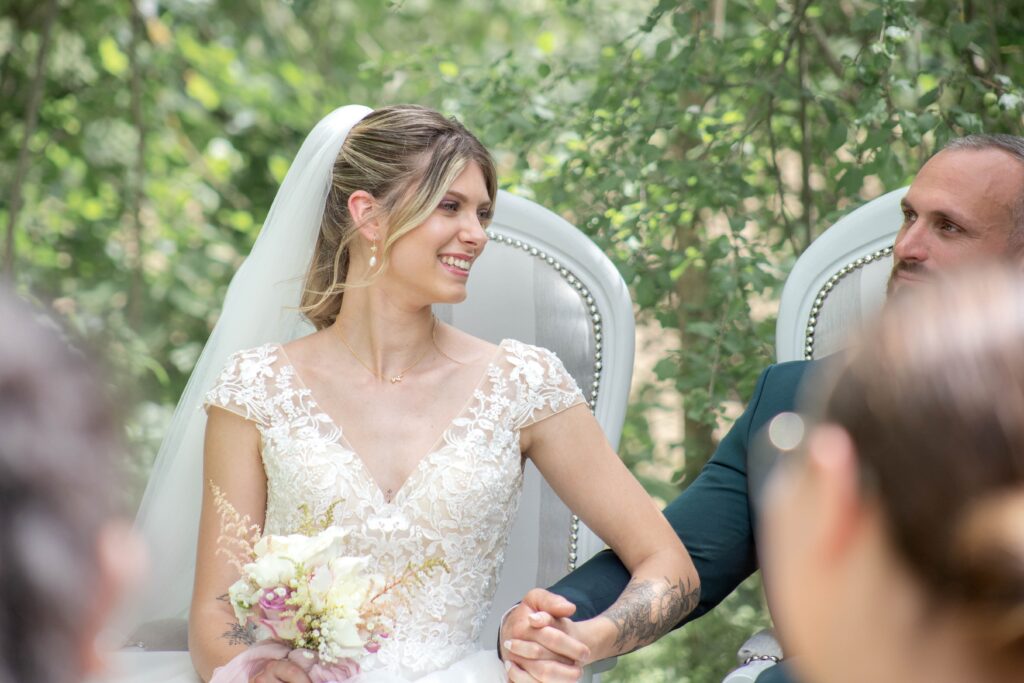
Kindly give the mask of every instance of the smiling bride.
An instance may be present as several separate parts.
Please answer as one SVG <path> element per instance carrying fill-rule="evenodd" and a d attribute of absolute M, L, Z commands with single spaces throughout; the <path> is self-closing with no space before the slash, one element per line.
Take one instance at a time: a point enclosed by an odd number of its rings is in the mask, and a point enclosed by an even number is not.
<path fill-rule="evenodd" d="M 458 122 L 422 107 L 399 104 L 374 111 L 354 105 L 337 109 L 315 126 L 288 173 L 252 253 L 232 281 L 220 320 L 193 374 L 154 470 L 140 513 L 140 524 L 154 544 L 159 579 L 146 607 L 149 618 L 183 613 L 190 600 L 189 639 L 192 663 L 204 681 L 247 646 L 231 636 L 234 613 L 223 597 L 240 572 L 217 551 L 221 530 L 213 489 L 268 534 L 296 534 L 304 522 L 300 508 L 317 516 L 333 514 L 333 524 L 344 529 L 344 553 L 372 558 L 376 571 L 389 576 L 438 556 L 451 571 L 432 575 L 398 607 L 390 637 L 360 660 L 359 681 L 504 681 L 505 671 L 496 655 L 477 642 L 493 597 L 523 481 L 524 458 L 529 458 L 566 503 L 622 558 L 636 580 L 650 589 L 631 592 L 612 608 L 678 619 L 694 603 L 698 582 L 690 557 L 653 503 L 612 451 L 573 380 L 553 352 L 509 339 L 494 345 L 438 322 L 430 306 L 464 300 L 474 264 L 484 249 L 497 191 L 496 170 L 484 146 Z M 308 683 L 301 668 L 285 659 L 271 661 L 251 680 Z M 606 627 L 588 647 L 607 656 L 632 647 L 613 619 L 604 619 Z M 302 323 L 311 323 L 315 331 L 295 339 Z"/>

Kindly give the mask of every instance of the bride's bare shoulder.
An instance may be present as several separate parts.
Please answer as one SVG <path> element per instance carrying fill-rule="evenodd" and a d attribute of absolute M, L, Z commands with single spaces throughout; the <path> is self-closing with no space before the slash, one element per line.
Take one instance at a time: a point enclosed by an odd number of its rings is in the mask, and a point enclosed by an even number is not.
<path fill-rule="evenodd" d="M 280 345 L 290 362 L 300 368 L 314 366 L 323 361 L 323 355 L 329 348 L 327 329 L 323 329 Z"/>
<path fill-rule="evenodd" d="M 445 354 L 463 364 L 472 365 L 485 364 L 497 353 L 498 345 L 470 334 L 450 325 L 443 324 L 438 328 L 437 341 Z"/>

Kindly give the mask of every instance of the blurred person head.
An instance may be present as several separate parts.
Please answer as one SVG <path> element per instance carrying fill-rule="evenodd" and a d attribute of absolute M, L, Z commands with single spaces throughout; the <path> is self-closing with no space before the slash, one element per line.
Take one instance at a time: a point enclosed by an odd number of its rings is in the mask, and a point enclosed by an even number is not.
<path fill-rule="evenodd" d="M 401 240 L 428 223 L 454 183 L 460 180 L 479 194 L 485 194 L 492 212 L 497 190 L 496 170 L 489 154 L 480 141 L 458 121 L 419 105 L 394 105 L 375 110 L 360 120 L 349 132 L 334 163 L 331 184 L 311 266 L 305 280 L 301 309 L 318 330 L 331 325 L 338 315 L 345 286 L 359 286 L 384 274 L 408 277 L 407 287 L 423 283 L 422 273 L 415 272 L 415 259 L 408 259 L 387 273 Z M 487 238 L 482 228 L 490 214 L 480 217 L 468 261 L 479 255 Z M 460 301 L 466 296 L 463 285 L 450 292 L 434 293 L 434 299 Z M 435 255 L 431 252 L 429 264 L 434 265 Z M 372 256 L 374 266 L 366 267 Z"/>
<path fill-rule="evenodd" d="M 787 456 L 768 488 L 763 544 L 766 586 L 785 647 L 806 683 L 1018 680 L 1024 665 L 1024 276 L 1015 268 L 992 266 L 941 278 L 894 299 L 814 393 L 801 445 Z"/>
<path fill-rule="evenodd" d="M 116 517 L 117 484 L 113 459 L 119 454 L 117 431 L 111 412 L 85 358 L 68 347 L 54 328 L 41 323 L 29 308 L 0 287 L 0 488 L 0 683 L 77 682 L 103 665 L 96 641 L 125 584 L 140 568 L 140 549 L 127 524 Z"/>
<path fill-rule="evenodd" d="M 979 259 L 1004 258 L 1019 260 L 1024 256 L 1024 138 L 1002 134 L 977 134 L 955 139 L 927 161 L 918 173 L 902 201 L 903 221 L 893 248 L 894 264 L 889 283 L 890 291 L 927 279 L 934 274 L 950 267 L 962 266 Z"/>

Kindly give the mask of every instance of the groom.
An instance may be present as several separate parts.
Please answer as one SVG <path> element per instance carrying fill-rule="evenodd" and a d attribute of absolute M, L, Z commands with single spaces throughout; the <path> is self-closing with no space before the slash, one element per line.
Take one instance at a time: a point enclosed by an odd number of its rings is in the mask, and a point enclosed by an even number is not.
<path fill-rule="evenodd" d="M 888 291 L 925 283 L 932 274 L 985 258 L 1010 258 L 1024 263 L 1024 138 L 1006 135 L 974 135 L 953 140 L 922 167 L 902 203 L 904 220 L 893 247 L 894 263 Z M 748 503 L 747 458 L 755 435 L 774 415 L 794 409 L 801 379 L 821 361 L 798 361 L 771 366 L 762 373 L 750 402 L 698 477 L 663 511 L 692 556 L 701 579 L 700 603 L 676 627 L 709 612 L 758 567 L 755 542 L 756 512 Z M 581 671 L 572 662 L 581 659 L 586 647 L 565 632 L 573 630 L 567 617 L 577 620 L 595 617 L 615 602 L 631 575 L 613 553 L 606 549 L 549 589 L 532 591 L 504 618 L 499 641 L 511 681 L 574 680 Z M 759 683 L 789 681 L 784 666 L 774 666 L 760 676 Z M 622 623 L 618 629 L 645 629 L 645 624 Z"/>

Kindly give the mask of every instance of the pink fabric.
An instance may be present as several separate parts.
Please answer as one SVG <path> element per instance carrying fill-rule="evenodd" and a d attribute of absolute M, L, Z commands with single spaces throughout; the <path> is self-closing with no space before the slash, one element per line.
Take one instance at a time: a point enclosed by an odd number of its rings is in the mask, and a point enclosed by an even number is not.
<path fill-rule="evenodd" d="M 340 683 L 356 676 L 360 670 L 357 663 L 350 659 L 341 661 L 329 666 L 320 664 L 316 654 L 308 650 L 294 650 L 280 641 L 264 640 L 251 646 L 222 667 L 216 669 L 209 683 L 249 683 L 250 679 L 255 676 L 271 661 L 286 659 L 297 665 L 306 672 L 312 683 Z"/>

